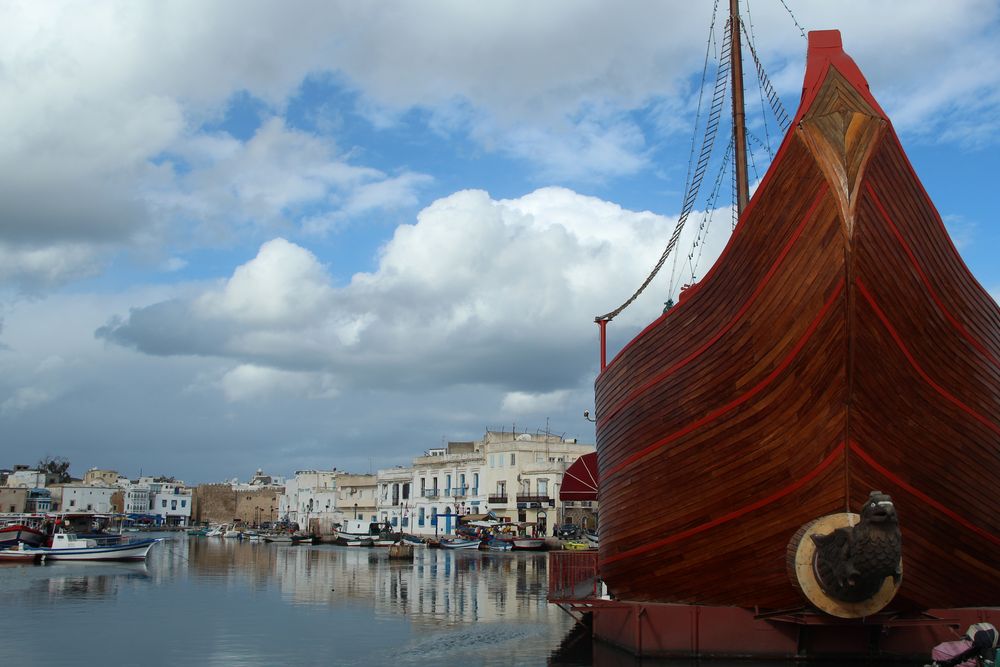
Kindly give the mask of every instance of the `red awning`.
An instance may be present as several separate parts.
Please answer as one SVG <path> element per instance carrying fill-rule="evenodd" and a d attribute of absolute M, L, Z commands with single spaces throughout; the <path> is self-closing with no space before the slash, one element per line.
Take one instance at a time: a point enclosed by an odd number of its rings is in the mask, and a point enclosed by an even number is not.
<path fill-rule="evenodd" d="M 559 495 L 561 501 L 597 501 L 598 491 L 597 453 L 593 452 L 579 458 L 569 466 L 565 473 Z"/>

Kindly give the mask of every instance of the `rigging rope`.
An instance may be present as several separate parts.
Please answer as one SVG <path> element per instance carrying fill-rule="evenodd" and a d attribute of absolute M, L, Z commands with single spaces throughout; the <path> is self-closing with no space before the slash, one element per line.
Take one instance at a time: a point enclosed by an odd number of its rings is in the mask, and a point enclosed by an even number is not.
<path fill-rule="evenodd" d="M 760 82 L 760 78 L 758 75 L 758 90 L 761 107 L 761 117 L 763 120 L 763 126 L 766 143 L 766 149 L 768 154 L 769 160 L 773 160 L 774 154 L 772 150 L 769 129 L 768 127 L 766 109 L 764 101 L 764 86 Z M 749 43 L 751 50 L 755 49 L 755 38 L 754 27 L 749 0 L 745 0 L 747 19 L 749 26 Z M 744 33 L 746 33 L 746 26 L 744 26 Z"/>
<path fill-rule="evenodd" d="M 676 245 L 687 219 L 695 204 L 713 149 L 728 85 L 728 75 L 731 46 L 730 33 L 727 29 L 724 34 L 721 56 L 718 67 L 714 91 L 701 150 L 693 175 L 688 183 L 681 213 L 666 247 L 651 272 L 635 292 L 617 308 L 603 315 L 595 317 L 595 321 L 610 321 L 637 299 L 657 274 Z M 710 30 L 707 49 L 711 48 L 715 25 L 714 16 Z M 717 0 L 714 7 L 719 6 Z"/>
<path fill-rule="evenodd" d="M 712 223 L 718 198 L 720 193 L 722 184 L 734 152 L 734 135 L 730 131 L 730 136 L 715 183 L 706 203 L 706 207 L 692 251 L 688 256 L 689 264 L 691 271 L 691 280 L 695 281 L 706 239 Z M 694 248 L 698 248 L 697 257 L 694 257 Z"/>
<path fill-rule="evenodd" d="M 791 121 L 781 101 L 769 79 L 760 60 L 751 40 L 744 26 L 744 33 L 750 43 L 748 44 L 750 52 L 754 61 L 759 83 L 763 88 L 777 122 L 783 133 L 786 133 L 790 125 Z"/>
<path fill-rule="evenodd" d="M 805 32 L 801 26 L 798 22 L 795 16 L 784 0 L 779 0 L 785 9 L 792 19 L 795 26 L 799 29 L 801 37 L 804 39 L 807 39 Z"/>

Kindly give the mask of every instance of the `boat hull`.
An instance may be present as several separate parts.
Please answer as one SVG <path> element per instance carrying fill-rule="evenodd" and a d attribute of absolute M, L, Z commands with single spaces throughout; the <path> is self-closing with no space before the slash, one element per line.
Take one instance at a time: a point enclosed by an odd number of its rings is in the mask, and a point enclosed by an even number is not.
<path fill-rule="evenodd" d="M 995 555 L 1000 542 L 1000 500 L 991 492 L 1000 471 L 1000 309 L 968 272 L 860 72 L 829 33 L 812 34 L 802 106 L 770 169 L 712 272 L 620 352 L 595 382 L 601 511 L 599 546 L 601 575 L 612 593 L 624 600 L 786 609 L 806 603 L 787 571 L 785 550 L 800 527 L 822 516 L 859 509 L 873 489 L 892 495 L 902 527 L 904 578 L 890 609 L 978 607 L 1000 605 L 1000 572 Z"/>
<path fill-rule="evenodd" d="M 47 539 L 45 534 L 39 531 L 24 525 L 17 524 L 6 526 L 0 528 L 0 549 L 8 549 L 23 543 L 32 546 L 42 546 Z"/>
<path fill-rule="evenodd" d="M 481 542 L 480 540 L 446 540 L 444 539 L 440 541 L 440 547 L 445 549 L 460 550 L 474 550 L 479 549 Z"/>
<path fill-rule="evenodd" d="M 544 539 L 527 538 L 523 539 L 519 538 L 515 538 L 513 541 L 513 549 L 518 550 L 544 550 L 546 545 Z"/>
<path fill-rule="evenodd" d="M 64 560 L 69 561 L 144 561 L 147 557 L 149 550 L 161 540 L 154 539 L 126 544 L 102 547 L 60 548 L 27 548 L 25 552 L 38 555 L 48 561 Z"/>

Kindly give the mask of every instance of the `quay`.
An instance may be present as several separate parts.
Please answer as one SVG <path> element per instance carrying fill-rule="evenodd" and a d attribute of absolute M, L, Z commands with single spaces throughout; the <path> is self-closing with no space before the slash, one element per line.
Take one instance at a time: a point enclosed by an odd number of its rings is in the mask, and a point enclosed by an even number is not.
<path fill-rule="evenodd" d="M 599 574 L 597 550 L 581 551 L 553 551 L 548 554 L 548 601 L 558 606 L 587 628 L 594 639 L 624 650 L 638 657 L 671 658 L 711 658 L 797 660 L 814 658 L 869 659 L 875 656 L 887 662 L 926 660 L 932 647 L 942 642 L 955 640 L 972 624 L 985 622 L 1000 627 L 1000 608 L 926 610 L 912 613 L 882 612 L 863 619 L 839 619 L 818 612 L 801 609 L 770 611 L 744 608 L 623 601 L 609 596 Z"/>

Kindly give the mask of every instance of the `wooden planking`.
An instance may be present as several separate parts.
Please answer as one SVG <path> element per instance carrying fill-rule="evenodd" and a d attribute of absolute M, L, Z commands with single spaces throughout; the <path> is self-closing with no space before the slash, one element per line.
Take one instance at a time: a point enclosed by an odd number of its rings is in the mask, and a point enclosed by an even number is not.
<path fill-rule="evenodd" d="M 781 607 L 802 603 L 783 570 L 784 545 L 802 523 L 827 513 L 857 508 L 873 487 L 898 495 L 905 524 L 907 575 L 895 607 L 941 607 L 1000 603 L 996 566 L 988 539 L 998 533 L 998 508 L 988 480 L 997 478 L 1000 443 L 990 425 L 1000 423 L 1000 313 L 960 260 L 886 121 L 870 97 L 849 90 L 860 74 L 843 77 L 833 68 L 803 118 L 798 136 L 789 137 L 722 258 L 690 297 L 629 344 L 595 383 L 602 507 L 601 574 L 620 598 L 640 600 Z M 857 440 L 868 458 L 844 451 L 843 460 L 797 489 L 795 480 L 814 475 L 818 461 Z M 807 227 L 792 241 L 811 202 L 818 201 Z M 817 323 L 816 314 L 833 294 L 835 307 Z M 762 506 L 758 502 L 793 486 L 792 491 Z M 957 522 L 947 503 L 967 508 Z M 980 466 L 972 481 L 965 470 Z"/>

